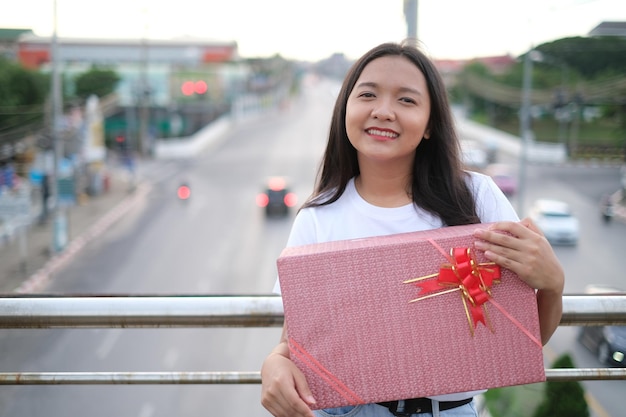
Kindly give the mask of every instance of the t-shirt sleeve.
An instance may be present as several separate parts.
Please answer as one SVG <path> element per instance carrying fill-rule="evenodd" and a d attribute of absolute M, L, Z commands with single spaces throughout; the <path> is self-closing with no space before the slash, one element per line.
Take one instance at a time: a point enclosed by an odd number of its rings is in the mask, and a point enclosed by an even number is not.
<path fill-rule="evenodd" d="M 520 221 L 519 217 L 506 195 L 500 190 L 491 177 L 483 174 L 471 173 L 472 179 L 472 185 L 477 207 L 477 211 L 482 223 L 487 223 L 499 221 Z"/>

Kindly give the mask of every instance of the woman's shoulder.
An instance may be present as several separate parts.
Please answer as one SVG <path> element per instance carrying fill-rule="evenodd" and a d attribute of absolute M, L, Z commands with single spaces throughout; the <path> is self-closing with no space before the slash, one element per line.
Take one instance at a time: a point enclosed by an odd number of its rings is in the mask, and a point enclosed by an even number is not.
<path fill-rule="evenodd" d="M 478 184 L 491 181 L 491 177 L 488 175 L 480 172 L 468 170 L 465 171 L 466 177 L 469 182 L 474 184 Z"/>
<path fill-rule="evenodd" d="M 488 222 L 500 220 L 506 220 L 517 221 L 518 217 L 511 203 L 508 199 L 502 192 L 492 178 L 492 177 L 484 173 L 473 171 L 466 171 L 467 175 L 466 180 L 474 196 L 478 213 L 483 222 Z"/>
<path fill-rule="evenodd" d="M 484 173 L 473 171 L 465 171 L 466 175 L 466 182 L 473 191 L 475 195 L 487 191 L 492 191 L 498 187 L 493 180 L 492 177 Z"/>

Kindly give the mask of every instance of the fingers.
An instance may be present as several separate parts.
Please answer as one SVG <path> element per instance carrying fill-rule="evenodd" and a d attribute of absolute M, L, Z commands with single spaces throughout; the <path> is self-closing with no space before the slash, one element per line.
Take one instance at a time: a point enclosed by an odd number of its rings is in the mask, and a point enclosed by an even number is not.
<path fill-rule="evenodd" d="M 270 354 L 265 360 L 261 370 L 262 380 L 262 388 L 261 403 L 274 417 L 315 417 L 309 406 L 314 406 L 315 401 L 309 388 L 305 378 L 301 371 L 293 364 L 290 359 L 278 354 Z"/>
<path fill-rule="evenodd" d="M 530 223 L 518 222 L 498 222 L 485 229 L 477 229 L 473 235 L 478 239 L 474 243 L 476 249 L 483 251 L 485 256 L 490 260 L 501 266 L 511 270 L 524 279 L 532 274 L 535 267 L 542 256 L 541 252 L 545 250 L 544 246 L 545 244 L 543 236 L 533 231 L 534 225 Z"/>
<path fill-rule="evenodd" d="M 525 243 L 522 235 L 529 232 L 525 226 L 512 222 L 502 222 L 494 224 L 488 228 L 484 228 L 475 230 L 474 235 L 477 239 L 474 244 L 477 249 L 485 252 L 485 255 L 496 263 L 498 261 L 492 257 L 496 257 L 504 262 L 515 261 L 520 262 L 520 252 L 523 252 Z"/>
<path fill-rule="evenodd" d="M 509 269 L 529 285 L 536 289 L 546 289 L 558 291 L 563 285 L 563 275 L 562 268 L 551 246 L 535 224 L 529 219 L 525 219 L 519 222 L 496 222 L 487 229 L 477 229 L 473 235 L 478 239 L 474 243 L 476 249 L 483 251 L 486 258 L 505 268 Z"/>
<path fill-rule="evenodd" d="M 308 385 L 304 376 L 301 372 L 298 372 L 294 378 L 296 391 L 298 392 L 299 396 L 303 401 L 307 403 L 308 406 L 315 406 L 316 402 Z"/>

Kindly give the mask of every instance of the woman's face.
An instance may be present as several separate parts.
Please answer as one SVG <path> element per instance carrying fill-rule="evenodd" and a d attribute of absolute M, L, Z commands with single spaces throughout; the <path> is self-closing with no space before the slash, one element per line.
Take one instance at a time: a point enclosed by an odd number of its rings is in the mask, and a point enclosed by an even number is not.
<path fill-rule="evenodd" d="M 429 138 L 428 125 L 430 114 L 430 99 L 425 77 L 419 69 L 408 59 L 400 56 L 386 56 L 371 61 L 363 70 L 348 98 L 345 123 L 349 140 L 356 149 L 360 165 L 367 162 L 382 163 L 391 162 L 396 166 L 412 166 L 416 149 L 423 138 Z"/>

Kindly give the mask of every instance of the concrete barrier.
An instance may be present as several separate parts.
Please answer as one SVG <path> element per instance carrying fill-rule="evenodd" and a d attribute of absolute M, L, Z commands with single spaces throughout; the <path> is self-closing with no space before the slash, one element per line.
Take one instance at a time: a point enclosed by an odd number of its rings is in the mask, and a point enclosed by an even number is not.
<path fill-rule="evenodd" d="M 457 129 L 462 140 L 475 141 L 481 143 L 487 148 L 493 148 L 513 156 L 519 156 L 523 150 L 521 138 L 506 132 L 459 117 L 456 120 Z M 567 153 L 564 144 L 529 141 L 527 145 L 527 159 L 530 162 L 543 163 L 562 163 L 567 161 Z"/>

